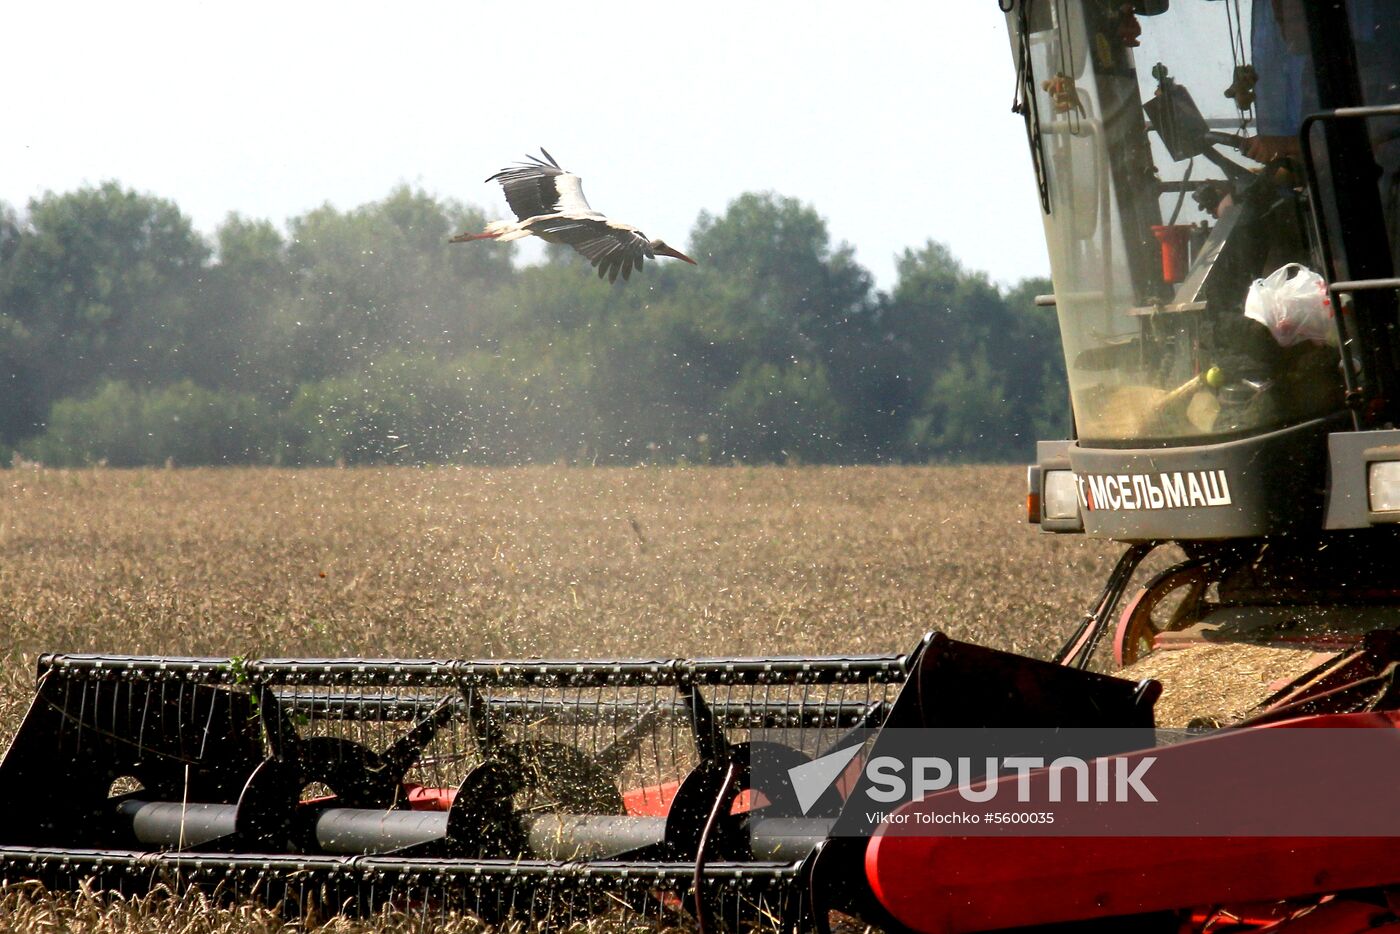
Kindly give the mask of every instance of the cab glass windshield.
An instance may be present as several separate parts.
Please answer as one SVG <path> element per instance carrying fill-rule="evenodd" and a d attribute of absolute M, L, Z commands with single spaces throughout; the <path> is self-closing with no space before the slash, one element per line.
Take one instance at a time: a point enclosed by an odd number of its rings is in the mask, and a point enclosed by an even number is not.
<path fill-rule="evenodd" d="M 1209 442 L 1292 424 L 1341 407 L 1342 385 L 1330 300 L 1314 268 L 1297 135 L 1302 116 L 1318 108 L 1301 0 L 1147 0 L 1134 4 L 1028 0 L 1010 13 L 1021 95 L 1042 192 L 1057 306 L 1080 441 L 1111 445 Z"/>

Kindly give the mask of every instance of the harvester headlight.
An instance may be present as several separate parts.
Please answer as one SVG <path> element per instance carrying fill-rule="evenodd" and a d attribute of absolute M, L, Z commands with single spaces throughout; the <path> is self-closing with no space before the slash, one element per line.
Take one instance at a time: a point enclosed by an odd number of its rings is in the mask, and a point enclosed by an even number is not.
<path fill-rule="evenodd" d="M 1043 514 L 1045 519 L 1054 520 L 1074 519 L 1079 513 L 1076 481 L 1073 472 L 1069 470 L 1046 470 L 1043 475 Z M 1400 483 L 1396 489 L 1400 493 Z"/>
<path fill-rule="evenodd" d="M 1375 513 L 1390 512 L 1400 512 L 1400 461 L 1380 461 L 1370 463 L 1368 485 L 1370 510 Z"/>

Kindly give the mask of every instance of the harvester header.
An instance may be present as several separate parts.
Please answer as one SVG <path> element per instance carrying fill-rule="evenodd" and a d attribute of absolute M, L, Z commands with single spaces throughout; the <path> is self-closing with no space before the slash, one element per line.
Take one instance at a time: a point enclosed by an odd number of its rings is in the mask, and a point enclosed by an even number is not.
<path fill-rule="evenodd" d="M 454 913 L 561 928 L 582 918 L 631 918 L 714 929 L 829 930 L 834 918 L 925 934 L 1014 929 L 1338 933 L 1400 927 L 1400 831 L 1386 820 L 1400 737 L 1400 119 L 1400 0 L 1003 0 L 1016 86 L 1044 220 L 1058 316 L 1074 420 L 1073 437 L 1040 442 L 1027 507 L 1042 530 L 1122 541 L 1127 546 L 1099 596 L 1053 659 L 1035 659 L 931 634 L 905 654 L 838 657 L 557 661 L 177 658 L 53 654 L 39 660 L 35 699 L 0 766 L 0 879 L 141 893 L 158 884 L 268 901 L 293 912 L 366 913 L 388 906 L 432 920 Z M 1237 716 L 1189 716 L 1162 730 L 1163 684 L 1136 667 L 1199 647 L 1287 651 L 1306 661 Z M 1202 802 L 1153 835 L 1115 815 L 1145 815 L 1173 800 Z M 962 834 L 999 787 L 1028 794 Z M 985 757 L 957 755 L 948 730 L 996 748 Z M 1166 547 L 1175 557 L 1137 588 L 1139 564 Z M 1071 781 L 1085 807 L 1047 821 Z M 1288 801 L 1287 811 L 1248 824 L 1253 804 Z M 1241 823 L 1209 823 L 1210 807 L 1226 800 Z M 1122 677 L 1099 672 L 1110 645 Z M 1307 755 L 1278 752 L 1289 735 Z"/>

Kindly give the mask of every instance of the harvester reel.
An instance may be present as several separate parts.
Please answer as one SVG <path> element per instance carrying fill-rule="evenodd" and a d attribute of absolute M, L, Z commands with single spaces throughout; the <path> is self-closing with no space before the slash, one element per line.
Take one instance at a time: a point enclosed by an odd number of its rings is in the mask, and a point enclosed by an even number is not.
<path fill-rule="evenodd" d="M 388 767 L 377 753 L 363 745 L 344 738 L 319 736 L 297 741 L 282 758 L 270 757 L 260 764 L 249 778 L 238 802 L 237 833 L 246 844 L 278 848 L 297 835 L 294 815 L 298 805 L 384 810 L 405 806 L 401 775 Z M 308 789 L 329 791 L 329 795 L 305 798 Z M 295 840 L 303 850 L 309 845 L 307 840 Z"/>
<path fill-rule="evenodd" d="M 388 765 L 380 755 L 362 744 L 340 737 L 316 736 L 298 742 L 298 771 L 299 793 L 314 785 L 322 785 L 335 796 L 337 806 L 372 809 L 386 809 L 405 806 L 402 790 L 403 775 Z"/>
<path fill-rule="evenodd" d="M 732 812 L 736 799 L 745 792 L 750 793 L 750 807 L 759 806 L 766 816 L 798 816 L 801 812 L 787 771 L 811 761 L 805 753 L 774 742 L 753 741 L 733 744 L 729 760 L 703 762 L 685 778 L 672 802 L 666 825 L 666 843 L 673 851 L 687 858 L 702 856 L 711 859 L 744 859 L 747 843 L 743 825 Z M 721 818 L 709 841 L 706 854 L 699 853 L 703 829 L 715 801 L 721 796 Z M 723 788 L 729 762 L 738 763 L 732 787 Z M 761 785 L 754 782 L 755 770 L 760 777 Z"/>
<path fill-rule="evenodd" d="M 457 790 L 457 797 L 449 813 L 447 836 L 457 854 L 477 858 L 516 858 L 524 848 L 522 833 L 516 822 L 512 800 L 521 789 L 519 768 L 497 761 L 488 761 L 470 771 Z"/>
<path fill-rule="evenodd" d="M 551 812 L 609 814 L 624 814 L 623 799 L 612 777 L 586 754 L 571 746 L 551 741 L 525 741 L 501 746 L 494 753 L 501 762 L 518 768 L 520 811 L 528 813 Z"/>
<path fill-rule="evenodd" d="M 60 887 L 85 884 L 139 892 L 154 880 L 305 906 L 312 897 L 331 910 L 362 914 L 389 905 L 468 911 L 485 919 L 579 917 L 622 910 L 650 916 L 693 914 L 704 922 L 797 924 L 806 890 L 804 860 L 835 815 L 829 801 L 816 805 L 820 818 L 804 824 L 788 772 L 849 731 L 880 720 L 910 670 L 913 654 L 863 656 L 571 661 L 288 659 L 248 660 L 115 656 L 47 656 L 40 660 L 36 697 L 0 767 L 0 792 L 26 804 L 0 825 L 0 872 Z"/>

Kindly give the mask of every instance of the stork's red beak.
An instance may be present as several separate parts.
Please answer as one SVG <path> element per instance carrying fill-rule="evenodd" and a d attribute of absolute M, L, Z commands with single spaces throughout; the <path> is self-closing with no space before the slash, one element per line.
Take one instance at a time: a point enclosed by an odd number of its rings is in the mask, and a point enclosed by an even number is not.
<path fill-rule="evenodd" d="M 679 259 L 692 265 L 698 265 L 695 260 L 668 245 L 663 244 L 654 249 L 657 254 Z"/>

